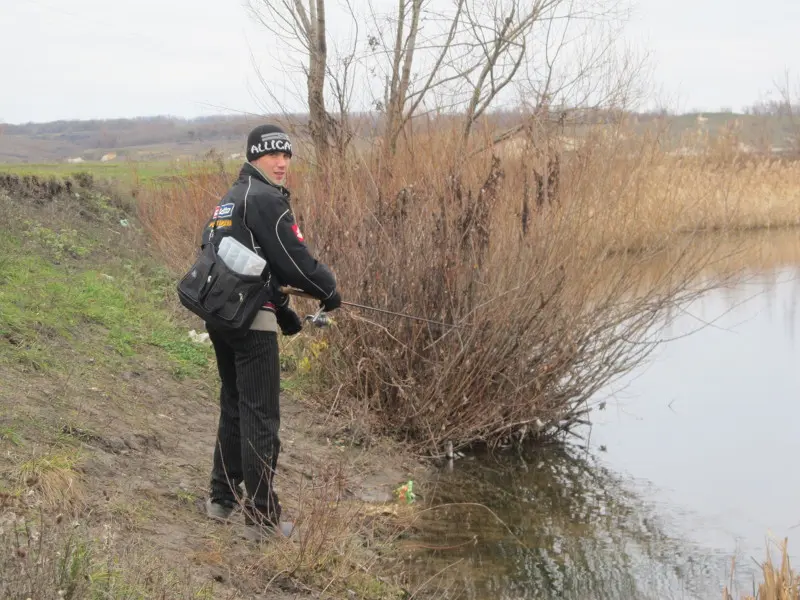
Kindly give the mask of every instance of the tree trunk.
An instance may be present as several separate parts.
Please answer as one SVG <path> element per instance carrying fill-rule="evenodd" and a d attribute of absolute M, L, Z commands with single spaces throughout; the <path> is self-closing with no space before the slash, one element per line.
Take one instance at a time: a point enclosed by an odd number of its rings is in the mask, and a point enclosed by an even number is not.
<path fill-rule="evenodd" d="M 326 29 L 325 16 L 325 0 L 310 0 L 309 4 L 311 13 L 309 39 L 309 67 L 307 80 L 308 86 L 309 128 L 317 162 L 323 168 L 328 165 L 329 151 L 329 123 L 324 98 L 325 71 L 327 62 Z"/>
<path fill-rule="evenodd" d="M 397 29 L 394 50 L 391 79 L 387 104 L 386 127 L 386 133 L 384 137 L 387 141 L 385 148 L 386 155 L 395 155 L 398 139 L 405 123 L 405 112 L 418 31 L 422 5 L 422 0 L 411 0 L 411 13 L 408 36 L 404 41 L 403 36 L 406 17 L 406 5 L 409 0 L 399 0 Z"/>

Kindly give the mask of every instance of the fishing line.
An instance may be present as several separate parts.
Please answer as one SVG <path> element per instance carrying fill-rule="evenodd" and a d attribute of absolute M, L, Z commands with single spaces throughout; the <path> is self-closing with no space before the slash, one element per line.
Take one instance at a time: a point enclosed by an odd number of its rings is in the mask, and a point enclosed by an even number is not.
<path fill-rule="evenodd" d="M 439 326 L 458 328 L 466 328 L 473 326 L 469 324 L 460 324 L 448 323 L 395 311 L 369 306 L 347 301 L 341 301 L 342 305 L 363 310 L 373 311 L 388 315 L 395 316 Z M 281 287 L 280 291 L 287 294 L 312 299 L 317 299 L 312 296 L 302 291 L 287 287 Z"/>

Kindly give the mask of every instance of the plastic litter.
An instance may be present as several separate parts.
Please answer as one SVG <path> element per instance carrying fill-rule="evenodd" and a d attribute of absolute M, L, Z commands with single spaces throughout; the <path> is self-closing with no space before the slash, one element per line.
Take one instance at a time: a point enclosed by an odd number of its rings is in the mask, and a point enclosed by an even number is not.
<path fill-rule="evenodd" d="M 410 504 L 414 502 L 416 498 L 416 496 L 413 491 L 413 481 L 409 479 L 406 483 L 400 486 L 394 490 L 394 495 L 398 497 L 398 501 Z"/>
<path fill-rule="evenodd" d="M 188 335 L 191 340 L 196 343 L 201 344 L 210 344 L 209 333 L 202 333 L 198 334 L 195 330 L 190 330 Z"/>

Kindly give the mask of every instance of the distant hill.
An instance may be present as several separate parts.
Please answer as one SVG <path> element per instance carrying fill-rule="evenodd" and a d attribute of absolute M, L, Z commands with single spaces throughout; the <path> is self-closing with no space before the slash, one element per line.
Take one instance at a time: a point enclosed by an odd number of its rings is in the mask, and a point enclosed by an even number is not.
<path fill-rule="evenodd" d="M 120 158 L 131 158 L 139 160 L 154 160 L 201 154 L 213 148 L 224 153 L 243 152 L 245 136 L 257 122 L 255 117 L 240 117 L 216 116 L 189 120 L 169 117 L 147 117 L 131 119 L 63 121 L 17 125 L 0 125 L 0 162 L 7 163 L 32 162 L 62 162 L 69 159 L 99 160 L 103 155 L 113 152 Z"/>
<path fill-rule="evenodd" d="M 264 121 L 262 116 L 213 116 L 194 119 L 155 116 L 129 119 L 62 121 L 16 125 L 0 125 L 0 163 L 50 163 L 74 160 L 96 161 L 108 153 L 116 153 L 116 159 L 159 160 L 202 155 L 213 149 L 224 155 L 243 153 L 245 137 L 252 127 Z M 637 114 L 629 115 L 629 119 L 642 129 L 656 121 L 668 123 L 670 136 L 675 139 L 687 130 L 706 130 L 712 135 L 735 126 L 743 142 L 758 148 L 785 148 L 800 139 L 799 127 L 781 115 L 743 114 L 729 112 L 675 115 Z M 519 119 L 517 114 L 505 113 L 492 116 L 498 127 L 507 127 Z M 367 130 L 374 128 L 379 120 L 377 116 L 362 115 L 357 118 Z M 306 117 L 300 115 L 291 117 L 295 123 L 303 124 Z"/>

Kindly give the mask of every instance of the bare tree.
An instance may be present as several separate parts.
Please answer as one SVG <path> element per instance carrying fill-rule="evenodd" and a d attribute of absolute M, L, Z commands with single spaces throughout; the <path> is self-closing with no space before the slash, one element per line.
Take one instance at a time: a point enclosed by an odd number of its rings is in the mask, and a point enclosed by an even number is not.
<path fill-rule="evenodd" d="M 250 0 L 250 9 L 255 18 L 269 31 L 279 38 L 297 56 L 301 57 L 301 62 L 297 66 L 306 78 L 306 97 L 309 113 L 308 129 L 318 165 L 327 165 L 331 149 L 335 148 L 339 154 L 344 154 L 352 137 L 348 120 L 350 91 L 352 84 L 351 72 L 356 57 L 354 47 L 332 70 L 329 65 L 326 11 L 326 0 Z M 339 113 L 338 118 L 333 117 L 326 108 L 325 94 L 326 86 L 329 81 Z M 350 14 L 355 14 L 351 7 Z"/>
<path fill-rule="evenodd" d="M 548 145 L 548 139 L 558 131 L 563 131 L 565 122 L 579 120 L 583 114 L 604 109 L 612 113 L 621 107 L 627 107 L 634 101 L 639 90 L 636 85 L 644 82 L 644 68 L 646 55 L 638 57 L 630 50 L 619 46 L 619 38 L 626 15 L 615 1 L 588 3 L 583 7 L 578 0 L 554 0 L 541 3 L 538 14 L 525 32 L 524 43 L 525 56 L 512 82 L 520 99 L 519 105 L 526 116 L 521 122 L 502 132 L 489 142 L 491 146 L 525 132 L 530 144 Z"/>
<path fill-rule="evenodd" d="M 413 117 L 419 114 L 419 110 L 430 93 L 447 82 L 457 78 L 457 74 L 445 73 L 454 63 L 454 42 L 458 35 L 466 0 L 456 0 L 453 13 L 437 13 L 430 9 L 431 0 L 398 0 L 396 12 L 381 16 L 370 3 L 370 15 L 374 31 L 368 38 L 369 55 L 365 58 L 370 72 L 382 74 L 385 83 L 381 100 L 373 99 L 373 106 L 385 113 L 384 131 L 385 149 L 390 155 L 395 153 L 399 136 Z M 431 34 L 423 34 L 422 21 L 433 23 L 437 26 Z M 388 34 L 384 24 L 390 25 Z"/>
<path fill-rule="evenodd" d="M 468 10 L 466 12 L 471 34 L 482 65 L 477 72 L 477 76 L 473 80 L 467 72 L 464 76 L 471 90 L 464 120 L 463 139 L 466 143 L 474 124 L 490 107 L 497 96 L 513 81 L 525 59 L 528 42 L 528 36 L 534 25 L 552 6 L 558 4 L 561 0 L 537 0 L 531 3 L 514 0 L 503 5 L 496 4 L 492 6 L 480 3 L 475 7 L 479 12 Z"/>
<path fill-rule="evenodd" d="M 309 130 L 319 162 L 325 162 L 331 146 L 343 153 L 353 136 L 349 115 L 356 80 L 360 93 L 371 98 L 370 105 L 383 115 L 383 150 L 389 156 L 396 153 L 399 139 L 415 118 L 433 112 L 456 114 L 463 120 L 462 139 L 466 145 L 477 122 L 503 104 L 524 104 L 530 114 L 558 114 L 550 108 L 561 105 L 584 106 L 590 101 L 598 106 L 615 101 L 633 79 L 624 79 L 637 72 L 632 62 L 615 63 L 617 22 L 621 20 L 617 0 L 396 0 L 393 8 L 378 10 L 373 0 L 359 8 L 350 0 L 326 4 L 326 0 L 250 0 L 261 23 L 292 46 L 304 59 L 300 70 L 305 74 L 309 112 Z M 328 40 L 327 9 L 349 16 L 352 24 L 346 52 L 337 52 L 338 60 L 329 65 L 328 47 L 342 37 L 339 32 Z M 339 111 L 336 119 L 325 109 L 326 89 Z M 495 143 L 519 133 L 523 124 L 496 137 Z M 359 24 L 369 23 L 363 34 Z M 356 76 L 359 68 L 365 77 Z"/>
<path fill-rule="evenodd" d="M 398 0 L 396 9 L 389 15 L 377 13 L 371 4 L 372 26 L 377 33 L 369 37 L 374 71 L 384 74 L 383 100 L 375 103 L 385 110 L 385 147 L 393 154 L 403 130 L 412 119 L 431 110 L 460 112 L 463 119 L 462 139 L 467 142 L 477 121 L 504 101 L 510 102 L 512 90 L 527 104 L 542 107 L 557 102 L 581 105 L 590 100 L 599 105 L 616 100 L 621 90 L 627 90 L 633 74 L 638 73 L 633 61 L 617 62 L 614 54 L 622 13 L 616 0 L 456 0 L 447 8 L 446 3 L 420 0 Z"/>
<path fill-rule="evenodd" d="M 330 127 L 329 132 L 339 157 L 344 158 L 355 133 L 354 127 L 350 117 L 350 109 L 353 94 L 355 73 L 359 59 L 358 55 L 359 29 L 357 16 L 349 0 L 345 0 L 352 21 L 353 35 L 347 52 L 336 51 L 334 65 L 327 64 L 327 80 L 338 114 L 336 118 L 329 118 Z"/>
<path fill-rule="evenodd" d="M 387 109 L 386 125 L 390 150 L 395 151 L 397 137 L 404 121 L 403 116 L 409 88 L 411 72 L 415 52 L 422 6 L 422 0 L 399 0 L 398 13 L 394 48 L 392 59 L 391 79 L 387 87 L 385 100 Z M 404 28 L 408 29 L 407 36 Z"/>
<path fill-rule="evenodd" d="M 790 71 L 785 71 L 781 80 L 775 81 L 773 90 L 763 99 L 744 109 L 744 113 L 758 118 L 763 129 L 764 142 L 767 149 L 772 148 L 777 144 L 777 152 L 789 152 L 796 155 L 800 153 L 800 78 L 798 78 L 793 89 Z M 778 94 L 776 98 L 771 94 Z"/>

